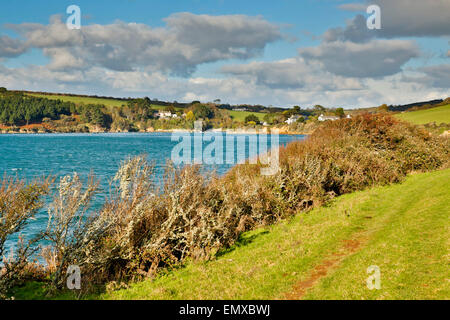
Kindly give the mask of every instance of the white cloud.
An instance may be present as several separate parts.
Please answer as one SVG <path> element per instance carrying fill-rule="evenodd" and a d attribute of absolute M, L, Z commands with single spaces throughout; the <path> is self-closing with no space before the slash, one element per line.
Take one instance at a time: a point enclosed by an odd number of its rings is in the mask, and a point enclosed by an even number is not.
<path fill-rule="evenodd" d="M 7 25 L 25 38 L 25 45 L 30 48 L 41 48 L 51 59 L 51 68 L 55 69 L 101 67 L 117 71 L 131 71 L 142 68 L 149 71 L 164 72 L 186 76 L 191 75 L 199 64 L 231 59 L 247 59 L 260 55 L 267 44 L 282 38 L 279 28 L 260 17 L 252 17 L 241 15 L 213 16 L 205 15 L 196 15 L 189 13 L 180 13 L 172 15 L 165 19 L 167 26 L 163 28 L 152 28 L 143 24 L 118 22 L 108 25 L 90 25 L 84 26 L 79 30 L 68 30 L 66 26 L 57 15 L 52 17 L 50 25 L 32 24 L 27 23 L 16 25 Z"/>
<path fill-rule="evenodd" d="M 367 7 L 374 4 L 379 6 L 381 10 L 381 30 L 368 30 L 366 26 L 366 16 L 359 14 L 353 19 L 347 22 L 346 29 L 341 27 L 330 29 L 325 35 L 325 40 L 348 40 L 356 42 L 360 42 L 375 37 L 383 38 L 406 37 L 435 37 L 450 36 L 450 0 L 368 0 L 360 4 L 350 4 L 341 6 L 341 9 L 347 10 L 353 8 Z"/>
<path fill-rule="evenodd" d="M 383 79 L 358 79 L 335 76 L 317 68 L 317 73 L 310 74 L 303 87 L 293 87 L 271 86 L 257 80 L 258 72 L 249 75 L 236 73 L 227 78 L 208 78 L 196 77 L 188 79 L 172 78 L 160 73 L 151 73 L 143 71 L 120 72 L 97 67 L 86 70 L 80 70 L 69 72 L 51 70 L 43 66 L 9 69 L 0 66 L 0 84 L 5 85 L 10 89 L 44 90 L 52 92 L 63 92 L 87 94 L 99 94 L 120 97 L 137 96 L 145 96 L 171 101 L 175 100 L 187 102 L 195 100 L 210 101 L 220 98 L 223 102 L 235 104 L 245 103 L 281 106 L 286 107 L 296 105 L 307 107 L 319 104 L 329 107 L 367 107 L 379 105 L 383 103 L 394 104 L 399 104 L 445 97 L 449 95 L 448 88 L 432 88 L 433 82 L 423 78 L 406 79 L 401 75 L 390 76 Z M 265 64 L 261 62 L 258 66 L 254 65 L 250 68 L 263 69 L 267 72 L 277 69 L 277 63 Z M 293 69 L 290 73 L 294 74 L 297 70 Z M 422 71 L 417 72 L 424 75 Z"/>
<path fill-rule="evenodd" d="M 7 36 L 0 36 L 0 58 L 9 58 L 18 56 L 26 52 L 27 48 L 23 42 L 17 39 L 14 39 Z"/>
<path fill-rule="evenodd" d="M 326 70 L 335 74 L 346 77 L 373 78 L 381 77 L 395 74 L 401 71 L 401 67 L 412 58 L 418 57 L 420 53 L 419 49 L 415 43 L 411 41 L 399 40 L 375 40 L 365 43 L 360 43 L 336 41 L 332 42 L 325 42 L 318 46 L 299 49 L 299 54 L 307 61 L 317 62 L 321 63 Z"/>
<path fill-rule="evenodd" d="M 448 95 L 449 77 L 448 65 L 426 67 L 403 71 L 403 65 L 421 54 L 414 41 L 400 40 L 374 40 L 365 25 L 365 19 L 362 15 L 348 22 L 347 28 L 330 29 L 324 36 L 324 42 L 315 47 L 300 48 L 298 56 L 282 60 L 267 62 L 234 63 L 221 68 L 220 77 L 197 77 L 193 74 L 197 66 L 205 63 L 238 59 L 243 60 L 254 58 L 261 54 L 267 44 L 283 38 L 278 27 L 259 17 L 250 17 L 241 15 L 223 16 L 196 15 L 188 13 L 179 13 L 165 18 L 165 27 L 153 28 L 143 24 L 117 22 L 107 25 L 88 25 L 79 30 L 68 30 L 60 17 L 53 17 L 49 25 L 23 23 L 10 26 L 22 36 L 23 40 L 0 36 L 0 58 L 16 57 L 31 48 L 39 48 L 51 60 L 47 66 L 32 66 L 10 69 L 0 65 L 0 84 L 11 89 L 21 89 L 119 96 L 147 96 L 172 101 L 212 101 L 218 98 L 227 103 L 258 103 L 266 105 L 286 106 L 299 105 L 306 107 L 316 104 L 332 107 L 360 107 L 375 106 L 383 103 L 394 104 L 413 102 Z M 177 78 L 172 75 L 190 76 L 188 78 Z M 346 7 L 357 10 L 357 5 Z"/>
<path fill-rule="evenodd" d="M 419 75 L 413 76 L 404 76 L 403 79 L 406 82 L 415 83 L 420 85 L 423 87 L 429 87 L 446 89 L 450 95 L 449 87 L 450 88 L 450 64 L 443 64 L 441 65 L 435 65 L 418 68 L 416 71 L 419 72 Z"/>
<path fill-rule="evenodd" d="M 258 85 L 264 86 L 274 89 L 296 89 L 320 91 L 337 90 L 358 90 L 363 88 L 362 84 L 359 80 L 352 78 L 345 78 L 333 75 L 323 69 L 319 63 L 306 63 L 304 59 L 299 57 L 295 58 L 272 62 L 254 62 L 247 64 L 226 66 L 221 69 L 223 73 L 229 74 L 253 81 Z"/>
<path fill-rule="evenodd" d="M 367 3 L 380 5 L 382 16 L 382 28 L 379 33 L 385 37 L 408 36 L 414 37 L 427 36 L 450 36 L 450 1 L 446 0 L 394 0 L 369 0 Z"/>

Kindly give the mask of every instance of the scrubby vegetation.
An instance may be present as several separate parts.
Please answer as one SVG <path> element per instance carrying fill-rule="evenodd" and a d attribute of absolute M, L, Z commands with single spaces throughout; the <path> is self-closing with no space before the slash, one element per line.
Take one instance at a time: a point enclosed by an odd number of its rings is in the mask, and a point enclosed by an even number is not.
<path fill-rule="evenodd" d="M 41 278 L 55 288 L 63 288 L 63 273 L 69 265 L 79 265 L 82 270 L 85 289 L 91 284 L 104 284 L 111 281 L 127 281 L 154 276 L 162 269 L 179 265 L 187 259 L 209 259 L 235 243 L 243 232 L 274 223 L 303 211 L 323 204 L 337 196 L 373 186 L 399 182 L 409 173 L 415 171 L 426 171 L 448 166 L 450 161 L 449 140 L 432 136 L 425 130 L 397 120 L 385 114 L 373 115 L 366 114 L 349 119 L 326 123 L 315 131 L 306 141 L 293 143 L 280 150 L 280 171 L 272 176 L 262 176 L 257 165 L 241 165 L 234 168 L 224 177 L 204 177 L 197 167 L 176 168 L 168 166 L 162 190 L 154 181 L 152 168 L 142 156 L 131 159 L 123 164 L 112 182 L 112 192 L 103 207 L 96 211 L 89 210 L 89 201 L 96 188 L 93 178 L 85 187 L 77 176 L 61 178 L 53 201 L 49 206 L 49 226 L 41 235 L 52 243 L 46 250 L 49 263 L 48 278 Z M 15 181 L 5 179 L 6 190 Z M 5 215 L 4 207 L 0 207 L 1 218 Z M 20 197 L 15 207 L 23 205 Z"/>
<path fill-rule="evenodd" d="M 17 246 L 16 252 L 11 252 L 6 256 L 5 245 L 6 241 L 16 234 L 21 232 L 30 220 L 34 218 L 39 209 L 44 205 L 42 197 L 48 193 L 51 179 L 37 180 L 27 184 L 22 180 L 10 177 L 4 176 L 0 184 L 0 267 L 0 299 L 4 298 L 8 290 L 28 279 L 41 275 L 43 268 L 36 265 L 31 259 L 32 255 L 38 250 L 37 243 L 41 238 L 39 236 L 33 239 L 26 240 L 20 239 Z"/>
<path fill-rule="evenodd" d="M 448 222 L 450 195 L 450 169 L 427 173 L 413 174 L 400 184 L 378 187 L 341 196 L 326 206 L 319 207 L 273 226 L 260 228 L 243 234 L 237 243 L 210 262 L 189 262 L 183 267 L 161 275 L 154 279 L 133 283 L 119 290 L 113 290 L 119 286 L 111 286 L 111 290 L 99 295 L 90 295 L 89 299 L 121 299 L 208 300 L 235 299 L 239 300 L 294 299 L 311 299 L 315 300 L 332 299 L 370 300 L 387 299 L 448 299 L 449 290 L 447 258 L 448 252 Z M 367 278 L 366 267 L 377 264 L 381 271 L 381 290 L 368 290 L 366 283 Z M 14 292 L 17 298 L 29 298 L 43 293 L 42 286 L 29 286 Z"/>

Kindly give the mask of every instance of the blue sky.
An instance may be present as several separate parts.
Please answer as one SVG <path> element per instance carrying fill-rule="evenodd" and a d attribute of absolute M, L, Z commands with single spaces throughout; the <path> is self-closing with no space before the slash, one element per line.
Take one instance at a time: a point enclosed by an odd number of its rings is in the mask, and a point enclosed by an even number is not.
<path fill-rule="evenodd" d="M 446 72 L 449 68 L 450 2 L 441 0 L 403 0 L 393 1 L 385 0 L 363 1 L 313 0 L 256 1 L 218 0 L 211 1 L 193 0 L 159 1 L 131 0 L 114 1 L 98 0 L 63 1 L 59 0 L 16 0 L 1 4 L 0 21 L 0 85 L 13 89 L 52 91 L 121 96 L 147 96 L 168 100 L 187 101 L 191 99 L 211 100 L 218 98 L 230 103 L 258 103 L 281 106 L 322 104 L 327 106 L 364 107 L 384 103 L 397 104 L 434 98 L 445 98 L 449 93 L 450 81 Z M 66 9 L 71 4 L 79 5 L 82 13 L 82 30 L 65 31 Z M 374 3 L 380 6 L 382 30 L 370 32 L 363 22 L 369 16 L 363 9 Z M 60 15 L 60 21 L 55 21 L 54 15 Z"/>

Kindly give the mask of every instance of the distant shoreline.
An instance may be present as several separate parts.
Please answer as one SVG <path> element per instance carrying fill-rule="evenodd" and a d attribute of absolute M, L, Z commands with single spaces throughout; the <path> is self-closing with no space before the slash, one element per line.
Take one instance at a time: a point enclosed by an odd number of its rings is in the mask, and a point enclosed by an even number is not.
<path fill-rule="evenodd" d="M 31 132 L 28 130 L 22 130 L 15 132 L 7 131 L 4 129 L 0 131 L 0 134 L 7 135 L 32 135 L 55 134 L 108 134 L 135 133 L 139 134 L 150 133 L 171 133 L 180 132 L 195 133 L 199 133 L 200 131 L 184 129 L 165 129 L 151 130 L 143 131 L 145 130 L 135 131 L 104 131 L 98 130 L 87 132 L 62 132 L 56 131 L 42 132 Z M 270 133 L 270 128 L 265 127 L 263 130 L 259 129 L 214 129 L 201 132 L 203 133 L 218 133 L 241 134 L 266 134 Z M 313 132 L 298 132 L 286 130 L 282 128 L 273 128 L 279 130 L 278 134 L 283 135 L 309 135 Z"/>
<path fill-rule="evenodd" d="M 0 135 L 54 135 L 81 135 L 112 134 L 145 134 L 168 133 L 182 132 L 191 133 L 221 133 L 249 135 L 254 134 L 270 134 L 270 132 L 264 132 L 260 131 L 256 132 L 252 131 L 236 131 L 232 130 L 214 131 L 202 131 L 204 132 L 189 130 L 155 130 L 157 131 L 146 132 L 148 131 L 126 132 L 117 132 L 113 131 L 97 132 L 36 132 L 0 132 Z M 309 135 L 312 133 L 298 132 L 279 132 L 278 135 Z"/>

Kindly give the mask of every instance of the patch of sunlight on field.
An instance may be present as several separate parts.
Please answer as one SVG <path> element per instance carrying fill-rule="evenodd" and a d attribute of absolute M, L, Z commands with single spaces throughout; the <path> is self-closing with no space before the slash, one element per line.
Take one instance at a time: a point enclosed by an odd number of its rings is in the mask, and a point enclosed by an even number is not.
<path fill-rule="evenodd" d="M 425 124 L 434 122 L 438 125 L 442 123 L 450 123 L 450 104 L 448 105 L 442 106 L 429 109 L 409 112 L 405 112 L 397 114 L 394 116 L 402 120 L 410 122 L 414 124 Z"/>
<path fill-rule="evenodd" d="M 260 121 L 263 121 L 264 116 L 268 113 L 251 112 L 245 111 L 235 111 L 231 110 L 230 109 L 229 114 L 235 121 L 244 122 L 246 117 L 253 114 L 254 115 L 258 117 Z"/>
<path fill-rule="evenodd" d="M 36 94 L 32 93 L 34 94 L 27 94 L 27 95 L 54 100 L 58 100 L 58 99 L 65 102 L 72 102 L 76 104 L 99 104 L 107 106 L 114 106 L 119 107 L 127 104 L 127 101 L 123 100 L 118 100 L 102 98 L 86 97 L 65 96 L 63 95 L 52 95 Z"/>

